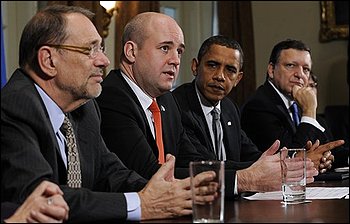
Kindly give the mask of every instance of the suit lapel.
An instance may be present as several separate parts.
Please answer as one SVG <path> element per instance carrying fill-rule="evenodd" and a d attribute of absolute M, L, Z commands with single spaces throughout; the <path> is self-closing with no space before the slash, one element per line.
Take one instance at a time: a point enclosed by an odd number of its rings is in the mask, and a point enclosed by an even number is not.
<path fill-rule="evenodd" d="M 221 103 L 221 114 L 220 119 L 223 131 L 223 142 L 225 149 L 226 154 L 226 158 L 232 158 L 232 156 L 230 154 L 230 150 L 227 150 L 231 147 L 230 146 L 231 139 L 228 138 L 228 136 L 232 136 L 229 138 L 235 138 L 238 136 L 229 134 L 233 132 L 229 131 L 232 130 L 233 121 L 230 118 L 229 114 L 226 113 L 225 106 L 226 105 L 224 100 L 222 100 Z"/>
<path fill-rule="evenodd" d="M 228 160 L 240 161 L 242 159 L 241 156 L 242 141 L 240 121 L 239 113 L 239 109 L 236 104 L 232 103 L 231 100 L 226 97 L 221 100 L 221 115 L 223 131 L 223 140 L 225 148 L 226 156 Z"/>
<path fill-rule="evenodd" d="M 136 105 L 138 112 L 138 113 L 141 117 L 143 124 L 144 129 L 143 130 L 146 137 L 147 141 L 150 145 L 154 154 L 158 156 L 158 150 L 156 142 L 152 134 L 150 125 L 149 125 L 145 112 L 142 107 L 142 106 L 135 93 L 126 81 L 122 76 L 120 70 L 117 70 L 117 78 L 120 79 L 118 82 L 119 88 L 125 89 L 124 90 L 129 93 L 127 95 L 131 97 L 130 101 L 134 101 Z M 164 149 L 168 148 L 165 146 L 166 144 L 164 136 L 165 136 L 164 129 L 165 128 L 162 128 L 163 136 Z M 163 116 L 164 118 L 164 111 L 161 111 L 162 119 L 162 125 L 165 122 Z M 160 107 L 159 103 L 157 100 L 159 107 Z"/>
<path fill-rule="evenodd" d="M 275 104 L 277 111 L 280 111 L 280 113 L 283 117 L 283 118 L 291 129 L 293 130 L 293 134 L 294 133 L 296 132 L 296 128 L 293 121 L 290 116 L 289 113 L 289 112 L 280 96 L 278 94 L 275 90 L 271 85 L 271 84 L 266 81 L 264 85 L 267 92 L 268 97 L 270 98 L 274 106 Z"/>
<path fill-rule="evenodd" d="M 132 89 L 126 81 L 122 76 L 122 75 L 119 69 L 118 71 L 118 75 L 117 76 L 120 80 L 116 83 L 120 83 L 120 88 L 122 88 L 126 91 L 129 92 L 128 96 L 131 96 L 132 99 L 131 100 L 135 102 L 140 115 L 142 116 L 143 123 L 145 126 L 147 130 L 144 131 L 146 132 L 145 134 L 147 137 L 147 141 L 152 144 L 152 148 L 156 156 L 157 154 L 158 156 L 158 151 L 156 143 L 156 141 L 153 137 L 151 130 L 151 127 L 150 127 L 145 113 L 140 102 L 139 101 L 136 95 Z M 164 111 L 161 110 L 162 117 L 162 123 L 164 123 L 163 115 Z M 157 101 L 160 108 L 161 109 L 161 106 L 160 106 L 158 101 Z M 163 132 L 163 137 L 164 135 L 164 130 Z"/>
<path fill-rule="evenodd" d="M 210 132 L 208 126 L 206 119 L 201 106 L 197 95 L 195 89 L 195 85 L 194 81 L 193 81 L 188 92 L 189 94 L 188 93 L 189 102 L 193 102 L 193 103 L 189 105 L 191 109 L 191 112 L 194 119 L 198 124 L 198 127 L 201 129 L 201 133 L 204 133 L 205 135 L 204 137 L 209 141 L 209 145 L 211 146 L 210 150 L 215 154 L 215 152 L 213 144 L 211 140 Z"/>

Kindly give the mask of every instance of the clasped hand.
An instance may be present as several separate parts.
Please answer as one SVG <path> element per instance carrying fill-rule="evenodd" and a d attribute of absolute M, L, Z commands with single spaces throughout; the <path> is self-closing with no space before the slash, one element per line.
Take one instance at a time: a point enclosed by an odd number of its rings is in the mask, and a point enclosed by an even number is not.
<path fill-rule="evenodd" d="M 311 159 L 312 160 L 314 164 L 316 169 L 318 169 L 320 173 L 323 173 L 332 168 L 332 162 L 334 162 L 334 157 L 331 152 L 330 150 L 331 150 L 344 144 L 344 140 L 338 140 L 326 143 L 327 144 L 320 145 L 320 141 L 316 139 L 316 141 L 313 145 L 311 141 L 308 141 L 305 147 L 307 151 L 307 157 Z"/>

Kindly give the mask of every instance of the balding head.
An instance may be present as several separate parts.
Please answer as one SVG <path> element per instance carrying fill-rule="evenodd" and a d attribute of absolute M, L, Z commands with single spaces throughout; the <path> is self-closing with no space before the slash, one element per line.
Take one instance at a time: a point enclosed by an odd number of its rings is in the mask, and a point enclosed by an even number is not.
<path fill-rule="evenodd" d="M 170 90 L 178 75 L 182 55 L 185 49 L 184 37 L 183 32 L 180 27 L 174 19 L 164 14 L 152 12 L 147 12 L 136 15 L 125 27 L 122 39 L 123 49 L 119 66 L 123 73 L 136 83 L 145 93 L 153 98 L 161 95 Z"/>
<path fill-rule="evenodd" d="M 158 25 L 156 24 L 165 23 L 174 23 L 180 29 L 181 29 L 173 18 L 167 15 L 161 13 L 153 12 L 145 12 L 137 15 L 130 20 L 125 27 L 124 30 L 122 38 L 122 46 L 124 46 L 126 42 L 131 40 L 132 41 L 136 43 L 139 47 L 141 47 L 145 40 L 149 37 L 150 33 L 150 32 L 154 32 L 154 28 Z"/>

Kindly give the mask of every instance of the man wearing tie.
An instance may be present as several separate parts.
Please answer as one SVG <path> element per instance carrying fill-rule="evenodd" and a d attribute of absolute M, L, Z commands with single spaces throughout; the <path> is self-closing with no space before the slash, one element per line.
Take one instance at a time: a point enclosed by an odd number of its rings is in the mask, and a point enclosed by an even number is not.
<path fill-rule="evenodd" d="M 197 58 L 192 59 L 191 69 L 195 79 L 190 83 L 186 83 L 176 88 L 173 92 L 173 94 L 181 109 L 182 122 L 189 137 L 196 148 L 207 160 L 218 160 L 225 161 L 225 194 L 229 196 L 236 195 L 241 192 L 250 191 L 276 190 L 280 189 L 280 183 L 278 183 L 280 172 L 280 166 L 274 166 L 273 157 L 268 161 L 257 163 L 253 168 L 269 170 L 268 174 L 274 173 L 271 175 L 262 176 L 253 169 L 248 170 L 247 167 L 251 166 L 262 154 L 250 140 L 241 130 L 239 122 L 239 109 L 226 95 L 238 84 L 243 75 L 241 70 L 243 63 L 243 52 L 238 42 L 226 37 L 218 35 L 210 37 L 202 43 Z M 242 188 L 241 181 L 246 184 L 247 188 Z M 257 183 L 262 183 L 258 187 Z M 252 178 L 245 179 L 248 176 Z M 264 164 L 265 168 L 260 165 Z M 279 159 L 275 157 L 276 161 Z"/>
<path fill-rule="evenodd" d="M 324 127 L 321 126 L 316 119 L 317 97 L 313 90 L 307 85 L 312 65 L 311 54 L 310 48 L 300 41 L 287 39 L 276 44 L 272 50 L 267 69 L 267 77 L 265 83 L 259 87 L 251 98 L 243 105 L 241 117 L 242 128 L 257 146 L 262 151 L 277 139 L 281 140 L 281 146 L 285 146 L 289 148 L 298 147 L 304 147 L 308 140 L 314 142 L 318 140 L 323 143 L 328 142 Z M 325 152 L 323 160 L 329 159 L 326 164 L 320 164 L 321 172 L 325 172 L 324 168 L 329 166 L 332 160 L 334 159 L 330 152 Z"/>
<path fill-rule="evenodd" d="M 208 159 L 215 159 L 225 161 L 225 169 L 239 169 L 246 168 L 259 158 L 262 154 L 240 128 L 239 119 L 239 109 L 226 95 L 238 84 L 244 74 L 241 70 L 243 63 L 243 52 L 239 43 L 232 39 L 219 35 L 213 36 L 204 41 L 200 49 L 197 57 L 192 60 L 191 70 L 195 78 L 191 83 L 186 83 L 176 88 L 173 93 L 181 109 L 182 117 L 182 122 L 188 135 L 198 151 Z"/>
<path fill-rule="evenodd" d="M 118 156 L 128 168 L 134 170 L 144 177 L 148 179 L 158 170 L 166 154 L 170 153 L 176 157 L 176 166 L 186 168 L 185 172 L 188 173 L 188 160 L 199 160 L 204 159 L 194 148 L 184 131 L 181 121 L 179 110 L 170 91 L 178 75 L 181 56 L 185 49 L 183 32 L 174 19 L 164 14 L 149 12 L 137 15 L 125 26 L 122 41 L 123 50 L 119 67 L 120 69 L 112 70 L 107 76 L 102 84 L 103 91 L 97 99 L 101 112 L 102 119 L 101 130 L 105 142 L 109 149 L 118 155 Z M 182 158 L 182 152 L 189 158 Z"/>
<path fill-rule="evenodd" d="M 181 109 L 182 122 L 188 135 L 198 152 L 205 156 L 207 160 L 213 159 L 225 161 L 225 194 L 232 195 L 236 195 L 245 191 L 275 191 L 281 189 L 281 171 L 279 154 L 273 154 L 278 151 L 280 145 L 276 140 L 263 150 L 267 150 L 263 154 L 247 136 L 240 126 L 239 107 L 227 97 L 226 97 L 239 82 L 243 76 L 243 52 L 238 42 L 225 36 L 218 35 L 210 37 L 203 42 L 199 50 L 197 58 L 193 58 L 191 68 L 192 72 L 195 77 L 191 83 L 186 83 L 176 88 L 173 93 Z M 318 155 L 323 153 L 327 148 L 323 146 L 314 150 Z M 331 148 L 334 143 L 327 145 Z"/>
<path fill-rule="evenodd" d="M 85 9 L 75 6 L 53 5 L 40 11 L 28 22 L 23 31 L 20 42 L 19 68 L 15 70 L 7 83 L 1 90 L 1 200 L 9 209 L 13 208 L 12 203 L 21 204 L 36 187 L 45 179 L 58 184 L 69 207 L 68 222 L 119 222 L 169 218 L 192 214 L 191 184 L 189 179 L 174 179 L 175 157 L 167 154 L 164 163 L 149 181 L 126 167 L 115 154 L 109 151 L 104 142 L 100 132 L 101 117 L 95 98 L 100 95 L 103 70 L 111 63 L 105 54 L 102 39 L 91 20 L 95 14 Z M 41 211 L 55 220 L 51 221 L 61 221 L 66 219 L 66 214 L 58 215 L 57 205 L 63 205 L 62 197 L 38 197 L 34 200 L 45 200 L 45 204 L 56 210 L 55 215 L 50 215 L 43 204 Z M 207 192 L 205 184 L 216 176 L 212 173 L 203 173 L 194 178 L 199 191 Z M 174 23 L 170 23 L 162 15 L 152 14 L 152 17 L 139 17 L 139 26 L 143 27 L 143 22 L 154 19 L 164 23 L 169 30 L 175 31 Z M 133 60 L 130 55 L 148 53 L 141 50 L 143 46 L 128 41 L 126 46 L 129 62 Z M 170 46 L 178 47 L 178 42 L 173 42 L 174 46 L 167 42 L 157 52 L 170 52 Z M 171 78 L 171 66 L 164 71 L 164 85 L 169 83 L 165 81 Z M 135 133 L 128 138 L 138 145 L 141 136 Z M 24 221 L 39 221 L 46 216 L 37 213 L 32 215 L 35 220 L 28 219 Z M 171 51 L 173 62 L 177 62 L 174 52 L 181 51 L 180 47 Z M 130 150 L 121 143 L 118 147 L 124 150 Z M 208 195 L 204 199 L 214 200 L 214 195 Z M 155 30 L 156 34 L 163 37 L 160 30 Z M 173 108 L 164 106 L 171 114 Z M 124 106 L 133 105 L 130 99 Z M 150 97 L 146 101 L 150 105 L 152 101 Z M 133 123 L 121 123 L 121 125 L 133 125 Z M 118 136 L 124 133 L 112 133 Z M 168 105 L 159 100 L 162 105 Z M 174 131 L 180 131 L 174 127 Z"/>

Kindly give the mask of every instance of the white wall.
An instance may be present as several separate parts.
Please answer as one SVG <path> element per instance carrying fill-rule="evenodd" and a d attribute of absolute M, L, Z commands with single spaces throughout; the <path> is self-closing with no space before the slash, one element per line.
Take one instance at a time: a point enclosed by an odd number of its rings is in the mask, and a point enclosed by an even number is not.
<path fill-rule="evenodd" d="M 192 58 L 196 57 L 201 44 L 203 41 L 212 35 L 212 9 L 213 1 L 160 1 L 160 7 L 168 7 L 172 8 L 176 10 L 175 19 L 181 28 L 183 29 L 186 47 L 184 55 L 182 56 L 180 68 L 179 76 L 176 82 L 175 86 L 183 83 L 192 81 L 193 77 L 191 69 L 191 64 Z"/>
<path fill-rule="evenodd" d="M 35 13 L 37 9 L 37 1 L 1 1 L 2 19 L 3 25 L 5 54 L 6 64 L 7 78 L 9 78 L 12 73 L 18 66 L 18 57 L 19 45 L 21 34 L 23 29 L 26 24 Z"/>
<path fill-rule="evenodd" d="M 115 67 L 115 53 L 114 55 L 115 49 L 115 17 L 116 16 L 112 17 L 111 22 L 109 26 L 109 33 L 107 37 L 105 39 L 105 43 L 107 56 L 110 60 L 111 64 L 107 67 L 106 72 L 106 74 L 108 74 L 110 70 L 114 69 Z M 114 13 L 116 13 L 115 11 Z"/>
<path fill-rule="evenodd" d="M 287 38 L 291 38 L 301 40 L 307 44 L 311 48 L 313 64 L 312 68 L 319 79 L 318 95 L 319 99 L 318 108 L 318 113 L 323 113 L 326 105 L 349 105 L 349 86 L 346 80 L 347 73 L 346 69 L 348 57 L 347 53 L 348 41 L 344 40 L 333 41 L 326 43 L 320 43 L 318 38 L 320 27 L 320 1 L 253 1 L 252 4 L 254 31 L 254 38 L 256 62 L 256 81 L 257 87 L 264 82 L 268 60 L 273 46 L 278 42 Z"/>
<path fill-rule="evenodd" d="M 14 70 L 18 67 L 19 47 L 20 38 L 23 30 L 26 24 L 34 15 L 38 11 L 38 6 L 37 1 L 1 1 L 2 18 L 3 22 L 4 39 L 4 43 L 6 63 L 7 77 L 9 78 Z M 112 18 L 109 28 L 109 36 L 105 39 L 107 50 L 107 55 L 111 61 L 111 65 L 107 69 L 108 71 L 114 67 L 114 57 L 115 59 L 114 50 L 115 26 L 115 20 L 116 19 Z"/>

